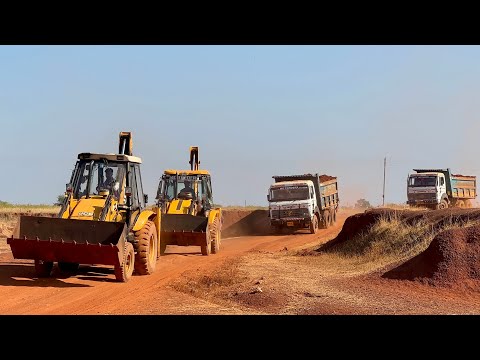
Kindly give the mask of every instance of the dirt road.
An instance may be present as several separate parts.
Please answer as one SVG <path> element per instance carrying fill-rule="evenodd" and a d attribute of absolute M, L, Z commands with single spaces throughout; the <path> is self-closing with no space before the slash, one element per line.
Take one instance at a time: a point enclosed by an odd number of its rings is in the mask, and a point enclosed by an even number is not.
<path fill-rule="evenodd" d="M 224 314 L 238 314 L 245 313 L 245 309 L 234 307 L 226 307 L 176 291 L 167 285 L 171 282 L 180 279 L 183 273 L 188 272 L 204 273 L 222 271 L 222 264 L 229 259 L 236 259 L 251 251 L 276 252 L 286 249 L 290 250 L 320 243 L 333 238 L 340 230 L 346 216 L 339 215 L 336 226 L 327 229 L 319 230 L 317 234 L 298 234 L 279 236 L 249 236 L 223 239 L 220 253 L 206 257 L 201 255 L 198 247 L 186 247 L 168 246 L 166 255 L 158 259 L 157 268 L 154 274 L 147 276 L 135 276 L 127 283 L 116 283 L 112 268 L 100 266 L 96 267 L 81 266 L 78 274 L 71 276 L 62 275 L 54 267 L 53 278 L 41 279 L 35 278 L 33 261 L 13 259 L 9 250 L 0 255 L 0 287 L 2 295 L 0 302 L 0 314 Z"/>
<path fill-rule="evenodd" d="M 333 254 L 303 255 L 312 253 L 311 249 L 336 237 L 349 214 L 339 213 L 337 224 L 329 229 L 319 230 L 317 234 L 300 234 L 277 236 L 243 236 L 223 239 L 220 253 L 206 257 L 201 255 L 197 247 L 167 247 L 167 254 L 158 260 L 156 273 L 148 276 L 135 276 L 127 283 L 116 283 L 112 268 L 82 266 L 75 276 L 62 275 L 55 267 L 52 278 L 36 279 L 32 261 L 13 259 L 4 239 L 0 241 L 0 314 L 71 315 L 94 315 L 113 314 L 117 315 L 210 314 L 438 314 L 480 314 L 480 292 L 437 287 L 410 281 L 381 278 L 381 273 L 369 270 L 369 265 Z"/>

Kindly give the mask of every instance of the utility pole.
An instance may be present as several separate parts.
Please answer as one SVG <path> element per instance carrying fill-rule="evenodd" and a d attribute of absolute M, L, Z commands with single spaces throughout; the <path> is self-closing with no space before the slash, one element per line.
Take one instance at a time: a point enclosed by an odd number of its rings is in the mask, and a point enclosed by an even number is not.
<path fill-rule="evenodd" d="M 384 165 L 383 182 L 383 196 L 382 194 L 383 199 L 382 206 L 386 205 L 385 204 L 385 182 L 386 166 L 386 156 L 384 159 Z"/>

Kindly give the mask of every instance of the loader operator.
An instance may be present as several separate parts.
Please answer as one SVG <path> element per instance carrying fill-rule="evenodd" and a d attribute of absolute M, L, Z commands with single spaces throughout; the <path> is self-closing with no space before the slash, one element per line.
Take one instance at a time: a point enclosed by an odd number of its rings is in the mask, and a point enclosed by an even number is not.
<path fill-rule="evenodd" d="M 192 197 L 193 200 L 195 200 L 195 195 L 194 190 L 195 189 L 191 188 L 191 184 L 190 181 L 184 181 L 184 187 L 179 193 L 180 197 L 183 194 L 190 193 Z"/>
<path fill-rule="evenodd" d="M 115 182 L 115 180 L 113 176 L 113 170 L 112 168 L 108 168 L 105 170 L 106 178 L 98 187 L 98 189 L 108 189 L 111 193 L 113 190 L 115 196 L 118 197 L 118 192 L 116 191 L 114 191 L 113 186 Z"/>

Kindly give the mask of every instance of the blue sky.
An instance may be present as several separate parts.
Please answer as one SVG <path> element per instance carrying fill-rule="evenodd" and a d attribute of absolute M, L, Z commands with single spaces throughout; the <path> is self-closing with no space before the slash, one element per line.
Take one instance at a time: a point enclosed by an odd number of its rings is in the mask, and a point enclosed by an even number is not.
<path fill-rule="evenodd" d="M 118 132 L 133 131 L 134 154 L 142 158 L 142 172 L 145 190 L 152 203 L 162 171 L 167 168 L 188 168 L 188 150 L 190 145 L 198 145 L 202 168 L 211 170 L 215 202 L 224 205 L 267 205 L 266 194 L 273 175 L 312 172 L 338 176 L 340 197 L 343 204 L 352 204 L 361 197 L 375 205 L 382 204 L 383 160 L 387 156 L 386 202 L 402 203 L 406 201 L 406 177 L 413 167 L 449 167 L 456 173 L 479 176 L 478 137 L 480 126 L 480 46 L 474 46 L 177 46 L 98 46 L 0 46 L 0 122 L 2 133 L 3 170 L 0 179 L 0 200 L 18 204 L 52 204 L 64 190 L 79 152 L 113 152 L 117 150 Z"/>

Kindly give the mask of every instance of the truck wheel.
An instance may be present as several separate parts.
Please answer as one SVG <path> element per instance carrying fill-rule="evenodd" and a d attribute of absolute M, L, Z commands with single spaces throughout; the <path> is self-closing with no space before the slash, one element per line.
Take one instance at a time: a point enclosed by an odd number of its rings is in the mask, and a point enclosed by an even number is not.
<path fill-rule="evenodd" d="M 331 214 L 329 210 L 325 211 L 325 216 L 326 228 L 330 227 L 331 223 Z"/>
<path fill-rule="evenodd" d="M 466 200 L 464 201 L 465 207 L 466 208 L 472 208 L 472 204 L 470 200 Z"/>
<path fill-rule="evenodd" d="M 337 218 L 337 213 L 336 209 L 332 209 L 332 213 L 331 215 L 332 221 L 332 225 L 336 224 Z"/>
<path fill-rule="evenodd" d="M 315 213 L 310 223 L 310 225 L 309 229 L 311 234 L 315 234 L 317 232 L 318 228 L 318 219 Z"/>
<path fill-rule="evenodd" d="M 122 262 L 119 266 L 115 267 L 115 277 L 117 281 L 122 282 L 128 282 L 131 277 L 133 273 L 134 268 L 135 256 L 134 249 L 132 244 L 128 242 L 125 243 L 123 258 L 122 257 Z"/>
<path fill-rule="evenodd" d="M 49 262 L 41 260 L 35 260 L 35 270 L 37 277 L 41 278 L 50 276 L 53 266 L 53 262 Z"/>
<path fill-rule="evenodd" d="M 151 221 L 149 219 L 139 231 L 135 232 L 136 247 L 135 266 L 135 270 L 137 274 L 142 275 L 148 275 L 153 273 L 155 269 L 156 265 L 157 255 L 157 236 L 155 224 Z"/>
<path fill-rule="evenodd" d="M 444 200 L 443 200 L 437 205 L 437 209 L 444 209 L 448 208 L 448 203 Z"/>
<path fill-rule="evenodd" d="M 463 201 L 461 200 L 457 200 L 455 203 L 455 207 L 461 208 L 465 207 L 465 205 Z"/>

